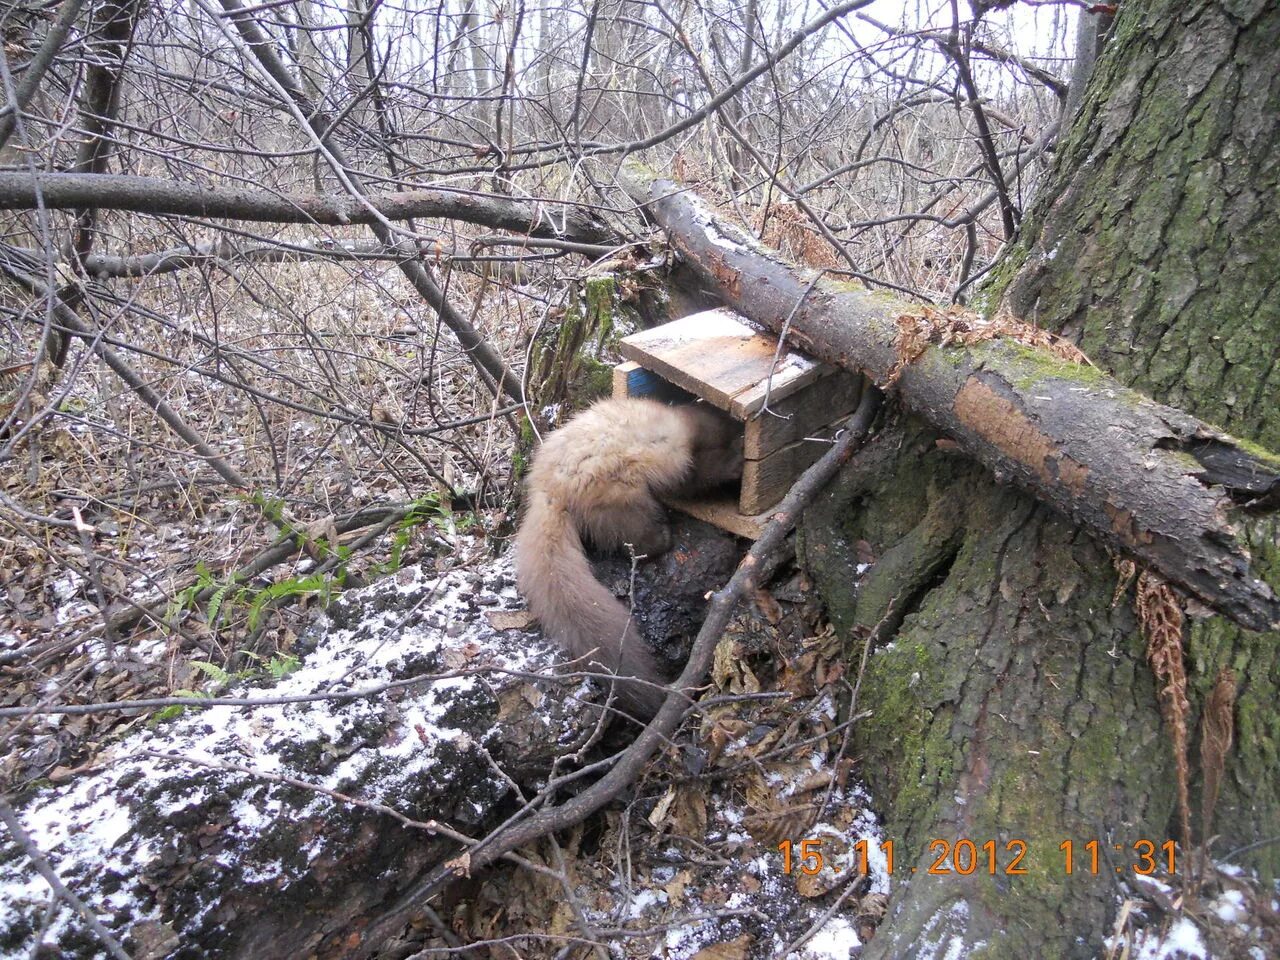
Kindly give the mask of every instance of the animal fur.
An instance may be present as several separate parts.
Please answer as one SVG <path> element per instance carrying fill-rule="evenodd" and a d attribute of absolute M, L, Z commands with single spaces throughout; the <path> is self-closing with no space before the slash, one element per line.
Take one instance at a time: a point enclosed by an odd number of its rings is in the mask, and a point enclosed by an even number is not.
<path fill-rule="evenodd" d="M 742 436 L 728 417 L 702 404 L 670 407 L 651 400 L 631 398 L 601 400 L 550 435 L 536 454 L 528 478 L 525 516 L 517 534 L 517 579 L 534 615 L 573 659 L 585 658 L 582 667 L 644 682 L 615 681 L 615 703 L 635 717 L 650 718 L 664 701 L 663 678 L 653 655 L 631 621 L 630 612 L 593 575 L 584 551 L 584 538 L 602 550 L 623 551 L 630 545 L 637 555 L 655 556 L 670 548 L 670 533 L 658 495 L 689 495 L 742 477 Z"/>

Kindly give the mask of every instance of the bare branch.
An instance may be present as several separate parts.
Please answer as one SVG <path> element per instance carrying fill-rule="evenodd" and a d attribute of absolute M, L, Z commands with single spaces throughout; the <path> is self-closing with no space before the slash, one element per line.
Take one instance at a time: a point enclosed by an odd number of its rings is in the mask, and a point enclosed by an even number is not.
<path fill-rule="evenodd" d="M 77 912 L 112 956 L 120 960 L 131 960 L 130 956 L 97 917 L 93 910 L 86 904 L 63 883 L 45 856 L 36 846 L 22 825 L 13 809 L 4 798 L 0 796 L 0 821 L 5 824 L 15 844 L 31 862 L 59 899 L 64 900 Z"/>
<path fill-rule="evenodd" d="M 368 196 L 367 203 L 326 195 L 290 195 L 246 188 L 213 187 L 150 177 L 103 174 L 14 173 L 0 171 L 0 210 L 34 209 L 38 199 L 48 209 L 78 209 L 86 206 L 151 214 L 337 226 L 376 223 L 378 219 L 403 220 L 417 217 L 453 219 L 534 236 L 597 244 L 617 243 L 619 239 L 599 217 L 580 207 L 528 201 L 445 188 Z"/>

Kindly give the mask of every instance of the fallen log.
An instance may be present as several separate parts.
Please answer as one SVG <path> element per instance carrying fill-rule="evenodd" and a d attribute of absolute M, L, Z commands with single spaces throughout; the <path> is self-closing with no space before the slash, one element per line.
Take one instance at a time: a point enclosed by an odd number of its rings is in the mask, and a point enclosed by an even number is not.
<path fill-rule="evenodd" d="M 34 955 L 35 943 L 60 957 L 94 958 L 103 949 L 82 918 L 66 907 L 50 909 L 48 887 L 30 862 L 40 855 L 134 957 L 213 956 L 231 958 L 346 955 L 349 940 L 402 886 L 465 849 L 459 835 L 482 835 L 510 812 L 510 784 L 542 781 L 576 727 L 592 720 L 573 695 L 540 696 L 531 678 L 550 664 L 550 649 L 524 635 L 494 633 L 480 611 L 514 603 L 513 576 L 501 566 L 478 573 L 459 570 L 438 578 L 412 567 L 334 607 L 332 626 L 297 670 L 270 690 L 244 690 L 239 696 L 255 705 L 203 706 L 194 700 L 185 715 L 138 730 L 96 761 L 94 770 L 14 802 L 31 849 L 18 849 L 0 831 L 0 956 Z"/>
<path fill-rule="evenodd" d="M 1230 436 L 1182 411 L 1157 403 L 1086 364 L 1076 364 L 1037 347 L 1034 335 L 1016 339 L 1000 331 L 1042 332 L 1006 319 L 984 332 L 980 319 L 946 314 L 791 264 L 738 228 L 719 220 L 709 206 L 690 191 L 634 163 L 624 170 L 623 187 L 668 234 L 673 247 L 724 302 L 813 356 L 858 372 L 895 391 L 903 406 L 953 439 L 964 452 L 1072 518 L 1108 544 L 1130 554 L 1203 603 L 1251 630 L 1280 630 L 1280 598 L 1254 571 L 1242 521 L 1246 512 L 1274 509 L 1280 501 L 1280 457 Z"/>

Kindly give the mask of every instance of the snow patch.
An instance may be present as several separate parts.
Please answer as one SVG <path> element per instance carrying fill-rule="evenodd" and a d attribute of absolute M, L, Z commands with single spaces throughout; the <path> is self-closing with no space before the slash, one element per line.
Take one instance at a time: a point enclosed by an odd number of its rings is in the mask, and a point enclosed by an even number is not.
<path fill-rule="evenodd" d="M 358 699 L 193 708 L 177 718 L 137 732 L 101 759 L 98 772 L 34 795 L 17 814 L 31 837 L 65 883 L 119 933 L 158 914 L 156 892 L 143 878 L 165 874 L 177 847 L 210 826 L 202 818 L 225 798 L 214 862 L 227 861 L 245 881 L 283 889 L 295 871 L 323 852 L 315 840 L 300 842 L 284 858 L 265 853 L 264 833 L 312 817 L 327 817 L 351 810 L 350 806 L 315 791 L 299 806 L 296 789 L 282 800 L 283 785 L 233 769 L 210 769 L 210 763 L 283 776 L 393 807 L 401 786 L 451 777 L 453 768 L 442 759 L 477 748 L 450 711 L 471 694 L 491 699 L 492 674 L 539 671 L 550 659 L 549 649 L 527 637 L 497 634 L 476 609 L 474 598 L 492 584 L 504 607 L 514 605 L 514 578 L 508 556 L 479 573 L 457 570 L 438 576 L 410 567 L 362 592 L 377 595 L 361 609 L 378 611 L 338 628 L 333 625 L 297 670 L 266 690 L 246 687 L 222 695 L 264 700 L 370 689 L 393 681 L 404 683 L 393 702 L 384 693 Z M 47 884 L 6 836 L 0 847 L 0 957 L 28 957 L 50 895 Z M 510 788 L 497 774 L 470 790 L 472 813 L 479 817 Z M 63 906 L 41 941 L 55 949 L 68 932 L 82 932 L 83 920 Z M 382 731 L 379 750 L 354 750 L 372 730 Z M 414 676 L 455 674 L 415 684 Z M 291 814 L 282 820 L 283 803 L 290 802 Z"/>

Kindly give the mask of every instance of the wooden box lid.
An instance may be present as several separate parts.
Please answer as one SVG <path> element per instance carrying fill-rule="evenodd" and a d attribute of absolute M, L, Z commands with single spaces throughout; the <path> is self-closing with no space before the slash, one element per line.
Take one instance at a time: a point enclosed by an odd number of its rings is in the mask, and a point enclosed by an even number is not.
<path fill-rule="evenodd" d="M 752 328 L 740 314 L 726 308 L 703 311 L 624 338 L 618 347 L 623 356 L 744 421 L 760 411 L 767 395 L 771 404 L 781 401 L 807 385 L 834 372 L 834 368 L 788 349 L 778 350 L 778 339 Z"/>

